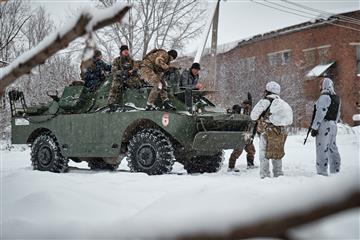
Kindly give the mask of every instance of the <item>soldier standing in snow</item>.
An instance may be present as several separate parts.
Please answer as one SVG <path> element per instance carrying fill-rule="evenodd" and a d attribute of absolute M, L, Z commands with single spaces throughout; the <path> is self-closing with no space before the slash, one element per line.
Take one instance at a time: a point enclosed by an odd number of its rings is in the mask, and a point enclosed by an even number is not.
<path fill-rule="evenodd" d="M 340 115 L 340 98 L 335 93 L 332 80 L 329 78 L 324 78 L 320 86 L 321 94 L 315 105 L 315 115 L 314 120 L 311 127 L 311 136 L 316 137 L 316 167 L 318 175 L 328 175 L 328 165 L 330 165 L 330 173 L 336 173 L 340 171 L 340 166 L 341 160 L 336 143 L 337 127 L 337 123 L 339 119 Z"/>
<path fill-rule="evenodd" d="M 166 84 L 162 78 L 164 73 L 171 70 L 170 62 L 177 58 L 177 51 L 174 50 L 166 51 L 162 49 L 154 49 L 145 56 L 141 65 L 140 72 L 142 78 L 146 81 L 150 83 L 153 87 L 149 94 L 147 104 L 147 110 L 156 110 L 155 102 L 159 95 L 163 104 L 165 108 L 171 110 L 175 110 L 175 108 L 170 101 L 167 93 Z"/>
<path fill-rule="evenodd" d="M 236 161 L 241 155 L 244 149 L 247 153 L 247 164 L 248 168 L 254 168 L 254 164 L 255 148 L 252 140 L 251 142 L 245 145 L 245 147 L 239 146 L 234 149 L 230 156 L 229 161 L 228 168 L 228 172 L 239 172 L 239 169 L 235 168 Z M 243 110 L 243 114 L 250 115 L 252 104 L 250 99 L 247 99 L 242 102 L 241 107 Z"/>
<path fill-rule="evenodd" d="M 199 77 L 199 72 L 201 69 L 200 64 L 198 63 L 193 63 L 190 69 L 185 69 L 182 73 L 180 78 L 179 87 L 182 88 L 189 88 L 197 90 L 201 90 L 203 89 L 203 85 L 200 83 L 198 83 Z"/>
<path fill-rule="evenodd" d="M 85 82 L 84 86 L 91 92 L 92 92 L 96 91 L 98 86 L 105 80 L 105 77 L 104 72 L 110 72 L 111 70 L 111 65 L 106 63 L 102 60 L 102 54 L 100 50 L 95 50 L 93 58 L 91 59 L 89 65 L 91 66 L 86 66 L 89 64 L 86 62 L 82 62 L 80 67 L 81 69 L 81 77 Z"/>
<path fill-rule="evenodd" d="M 269 161 L 272 160 L 274 178 L 283 175 L 282 166 L 282 159 L 285 154 L 284 150 L 284 146 L 287 136 L 284 126 L 292 125 L 293 115 L 291 107 L 283 100 L 279 96 L 281 89 L 280 85 L 273 81 L 266 84 L 265 98 L 261 99 L 255 106 L 250 115 L 250 116 L 253 121 L 257 121 L 257 132 L 259 135 L 259 151 L 260 173 L 260 178 L 270 177 L 269 165 L 270 165 Z"/>
<path fill-rule="evenodd" d="M 112 71 L 113 79 L 112 84 L 109 95 L 108 102 L 109 105 L 112 106 L 118 101 L 121 96 L 122 91 L 125 86 L 129 88 L 136 88 L 140 87 L 140 79 L 138 75 L 134 60 L 129 56 L 129 50 L 127 45 L 122 45 L 120 48 L 120 56 L 114 59 L 112 66 Z"/>

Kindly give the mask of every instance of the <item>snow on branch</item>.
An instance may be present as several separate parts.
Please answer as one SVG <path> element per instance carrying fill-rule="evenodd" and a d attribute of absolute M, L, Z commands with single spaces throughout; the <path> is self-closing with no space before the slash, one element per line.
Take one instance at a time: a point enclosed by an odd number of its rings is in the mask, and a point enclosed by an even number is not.
<path fill-rule="evenodd" d="M 29 74 L 33 68 L 45 62 L 50 57 L 60 50 L 66 48 L 73 40 L 90 32 L 95 31 L 116 22 L 120 22 L 130 8 L 130 6 L 125 4 L 114 4 L 112 7 L 104 9 L 90 9 L 83 11 L 75 22 L 68 27 L 54 33 L 47 37 L 34 48 L 26 52 L 4 68 L 0 69 L 0 98 L 6 87 L 25 74 Z"/>

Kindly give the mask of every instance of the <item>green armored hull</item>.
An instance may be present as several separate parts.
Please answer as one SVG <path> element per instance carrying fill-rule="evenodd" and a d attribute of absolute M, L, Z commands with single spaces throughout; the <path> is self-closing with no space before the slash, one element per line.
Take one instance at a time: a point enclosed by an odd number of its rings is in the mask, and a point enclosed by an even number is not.
<path fill-rule="evenodd" d="M 54 100 L 47 104 L 31 108 L 27 107 L 21 93 L 12 92 L 10 96 L 12 111 L 12 144 L 30 144 L 32 149 L 31 159 L 34 169 L 58 172 L 66 171 L 69 160 L 78 161 L 87 161 L 91 169 L 102 169 L 115 170 L 125 155 L 131 170 L 137 172 L 144 172 L 150 174 L 163 174 L 171 171 L 174 161 L 181 162 L 189 173 L 200 172 L 215 172 L 221 168 L 223 149 L 231 149 L 239 145 L 245 145 L 250 139 L 251 122 L 248 116 L 242 114 L 228 113 L 218 108 L 204 96 L 210 92 L 202 91 L 180 91 L 177 86 L 170 81 L 168 89 L 170 98 L 177 110 L 169 112 L 161 109 L 154 111 L 145 111 L 147 97 L 150 87 L 124 90 L 115 111 L 111 111 L 107 105 L 107 100 L 112 78 L 108 77 L 106 81 L 94 93 L 88 92 L 79 82 L 66 87 L 61 97 L 50 95 Z"/>

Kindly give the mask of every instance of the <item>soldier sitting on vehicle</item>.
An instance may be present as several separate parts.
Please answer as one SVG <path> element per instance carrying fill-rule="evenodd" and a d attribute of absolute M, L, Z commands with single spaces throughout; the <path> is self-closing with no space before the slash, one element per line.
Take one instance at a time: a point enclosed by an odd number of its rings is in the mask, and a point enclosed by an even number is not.
<path fill-rule="evenodd" d="M 100 50 L 95 50 L 93 58 L 88 62 L 82 62 L 80 67 L 81 69 L 81 79 L 85 82 L 84 86 L 88 91 L 92 92 L 96 91 L 99 85 L 105 80 L 105 76 L 104 72 L 110 72 L 111 70 L 111 65 L 106 63 L 102 60 L 102 54 Z"/>
<path fill-rule="evenodd" d="M 153 86 L 148 97 L 147 106 L 146 110 L 156 110 L 155 102 L 159 95 L 165 109 L 172 110 L 176 110 L 176 109 L 169 100 L 167 92 L 167 87 L 165 82 L 163 79 L 163 74 L 167 71 L 171 71 L 174 69 L 170 66 L 170 62 L 177 58 L 177 51 L 173 50 L 168 51 L 161 49 L 152 49 L 144 58 L 140 70 L 141 78 Z"/>
<path fill-rule="evenodd" d="M 201 90 L 204 88 L 202 84 L 200 83 L 198 83 L 199 77 L 199 73 L 201 69 L 200 64 L 195 62 L 196 63 L 193 63 L 190 69 L 185 69 L 182 73 L 180 78 L 179 87 L 182 88 L 189 88 L 197 90 Z"/>
<path fill-rule="evenodd" d="M 120 56 L 114 59 L 112 66 L 112 77 L 113 75 L 112 85 L 109 94 L 108 103 L 111 107 L 117 102 L 121 96 L 124 87 L 131 88 L 138 88 L 142 85 L 138 74 L 138 70 L 136 66 L 135 62 L 129 55 L 129 47 L 123 44 L 120 48 Z"/>

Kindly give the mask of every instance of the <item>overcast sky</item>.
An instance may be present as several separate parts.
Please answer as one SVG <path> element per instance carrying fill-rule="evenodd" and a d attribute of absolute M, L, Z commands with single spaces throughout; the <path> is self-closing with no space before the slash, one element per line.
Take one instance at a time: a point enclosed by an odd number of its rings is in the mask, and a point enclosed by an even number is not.
<path fill-rule="evenodd" d="M 303 17 L 283 12 L 254 2 L 249 0 L 225 0 L 220 2 L 220 10 L 218 40 L 218 44 L 236 41 L 261 33 L 263 33 L 310 20 L 312 16 Z M 34 6 L 42 5 L 58 23 L 67 23 L 71 11 L 75 11 L 79 8 L 94 5 L 94 1 L 84 0 L 71 1 L 67 0 L 35 0 L 31 1 Z M 314 8 L 329 12 L 336 13 L 358 10 L 360 9 L 360 0 L 314 0 L 292 1 Z M 195 51 L 199 44 L 199 38 L 188 43 L 186 48 L 186 52 Z M 275 8 L 279 6 L 260 0 L 255 0 Z M 284 2 L 275 1 L 275 3 L 284 5 Z M 290 5 L 285 5 L 289 7 L 295 7 Z"/>

